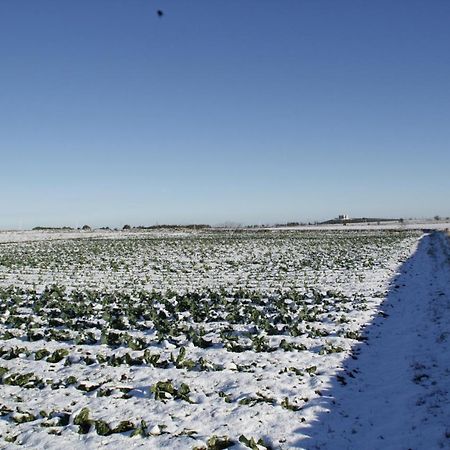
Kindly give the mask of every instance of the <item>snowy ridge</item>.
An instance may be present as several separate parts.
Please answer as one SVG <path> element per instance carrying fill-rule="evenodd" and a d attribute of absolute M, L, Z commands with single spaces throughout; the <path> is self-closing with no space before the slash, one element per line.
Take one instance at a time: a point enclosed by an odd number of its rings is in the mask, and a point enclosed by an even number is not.
<path fill-rule="evenodd" d="M 383 307 L 383 316 L 374 321 L 367 329 L 368 341 L 353 351 L 353 359 L 348 360 L 340 377 L 329 389 L 323 403 L 325 409 L 315 422 L 302 431 L 306 436 L 297 443 L 304 449 L 390 449 L 394 450 L 450 448 L 450 363 L 449 352 L 450 330 L 450 249 L 448 237 L 441 233 L 434 233 L 424 237 L 415 253 L 401 268 L 393 283 Z"/>

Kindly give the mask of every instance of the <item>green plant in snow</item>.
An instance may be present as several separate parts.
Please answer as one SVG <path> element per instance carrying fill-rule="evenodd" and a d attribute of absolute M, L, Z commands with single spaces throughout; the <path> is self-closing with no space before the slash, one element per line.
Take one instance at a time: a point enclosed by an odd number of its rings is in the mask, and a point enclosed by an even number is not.
<path fill-rule="evenodd" d="M 90 413 L 89 409 L 86 407 L 84 407 L 77 416 L 75 416 L 73 421 L 74 425 L 78 425 L 79 426 L 78 433 L 81 434 L 87 434 L 90 430 L 92 426 L 93 422 L 89 417 Z"/>
<path fill-rule="evenodd" d="M 61 361 L 64 358 L 69 355 L 69 351 L 65 349 L 56 349 L 46 360 L 47 362 L 52 363 L 57 363 Z"/>
<path fill-rule="evenodd" d="M 95 423 L 95 429 L 97 434 L 101 436 L 107 436 L 113 433 L 108 423 L 102 420 L 95 420 L 94 425 Z"/>
<path fill-rule="evenodd" d="M 116 427 L 111 430 L 112 433 L 122 433 L 130 431 L 135 430 L 136 427 L 135 426 L 132 422 L 128 420 L 123 420 L 125 421 L 121 421 Z"/>
<path fill-rule="evenodd" d="M 155 385 L 151 386 L 150 390 L 154 395 L 156 400 L 165 401 L 171 399 L 180 399 L 191 403 L 193 402 L 189 399 L 190 387 L 184 383 L 181 383 L 179 388 L 174 387 L 171 380 L 165 381 L 158 381 Z"/>
<path fill-rule="evenodd" d="M 256 397 L 246 397 L 242 399 L 238 402 L 240 406 L 241 405 L 247 405 L 252 407 L 258 403 L 267 403 L 273 405 L 277 402 L 274 398 L 266 396 L 260 392 L 256 392 Z"/>
<path fill-rule="evenodd" d="M 219 391 L 218 393 L 219 397 L 223 398 L 226 403 L 231 403 L 232 401 L 231 395 L 227 394 L 223 391 Z"/>
<path fill-rule="evenodd" d="M 222 450 L 231 447 L 236 444 L 227 436 L 220 436 L 212 435 L 207 441 L 207 449 L 210 450 Z"/>
<path fill-rule="evenodd" d="M 148 437 L 149 435 L 147 423 L 143 420 L 141 420 L 140 425 L 131 433 L 131 437 Z"/>
<path fill-rule="evenodd" d="M 50 353 L 47 349 L 43 348 L 36 351 L 34 356 L 35 360 L 41 360 L 46 357 L 50 355 Z"/>
<path fill-rule="evenodd" d="M 262 448 L 260 447 L 270 450 L 273 448 L 268 444 L 261 438 L 257 441 L 252 437 L 253 438 L 248 438 L 243 435 L 239 436 L 239 441 L 246 446 L 253 450 L 259 450 Z"/>
<path fill-rule="evenodd" d="M 29 412 L 17 412 L 11 415 L 13 421 L 18 424 L 34 421 L 37 419 L 36 416 Z"/>
<path fill-rule="evenodd" d="M 285 397 L 281 403 L 281 406 L 286 409 L 293 411 L 299 411 L 301 408 L 302 407 L 298 405 L 294 405 L 289 402 L 289 398 L 287 397 Z"/>

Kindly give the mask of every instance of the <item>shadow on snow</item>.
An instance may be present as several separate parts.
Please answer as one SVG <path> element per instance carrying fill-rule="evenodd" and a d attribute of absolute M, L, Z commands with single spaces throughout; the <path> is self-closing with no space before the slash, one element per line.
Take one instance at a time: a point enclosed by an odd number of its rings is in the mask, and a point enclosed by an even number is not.
<path fill-rule="evenodd" d="M 396 335 L 398 328 L 407 331 L 402 322 L 404 316 L 403 311 L 417 307 L 417 301 L 410 304 L 405 300 L 430 287 L 430 269 L 414 273 L 413 286 L 409 285 L 412 275 L 410 271 L 428 267 L 430 246 L 435 234 L 422 236 L 415 251 L 399 268 L 397 274 L 390 282 L 388 293 L 378 309 L 378 314 L 360 332 L 367 339 L 356 344 L 344 362 L 341 370 L 334 375 L 326 388 L 321 391 L 321 396 L 310 401 L 307 407 L 322 410 L 312 423 L 298 428 L 299 439 L 294 443 L 296 448 L 331 450 L 384 448 L 383 440 L 395 435 L 399 417 L 405 416 L 408 393 L 415 388 L 412 380 L 403 390 L 400 380 L 408 381 L 408 375 L 404 356 L 413 354 L 417 341 L 415 333 L 407 333 L 407 338 L 396 340 L 389 346 L 389 337 Z M 387 391 L 381 386 L 370 393 L 370 381 L 377 382 L 375 377 L 384 370 L 380 366 L 392 372 L 386 377 L 387 385 L 395 383 L 396 388 L 388 387 Z M 372 415 L 379 413 L 379 404 L 384 415 L 377 423 L 383 423 L 382 430 L 372 423 Z M 388 406 L 381 405 L 387 401 L 377 397 L 386 392 L 390 393 Z M 359 436 L 360 446 L 356 447 L 353 437 L 357 432 Z M 400 446 L 391 448 L 403 448 L 401 437 L 395 438 Z M 369 378 L 369 384 L 364 382 Z M 410 313 L 414 315 L 415 310 Z"/>

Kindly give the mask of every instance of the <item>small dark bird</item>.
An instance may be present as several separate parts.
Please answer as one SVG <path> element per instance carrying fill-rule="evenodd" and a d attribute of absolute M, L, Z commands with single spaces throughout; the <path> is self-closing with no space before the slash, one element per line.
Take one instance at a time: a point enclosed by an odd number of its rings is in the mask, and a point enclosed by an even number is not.
<path fill-rule="evenodd" d="M 162 17 L 164 14 L 162 10 L 157 10 L 157 13 L 158 17 Z"/>

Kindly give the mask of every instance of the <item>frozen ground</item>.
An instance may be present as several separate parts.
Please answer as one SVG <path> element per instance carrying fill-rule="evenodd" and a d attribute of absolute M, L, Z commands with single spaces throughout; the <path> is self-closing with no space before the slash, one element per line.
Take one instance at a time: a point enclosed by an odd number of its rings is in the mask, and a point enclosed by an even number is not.
<path fill-rule="evenodd" d="M 141 230 L 137 229 L 116 231 L 95 229 L 90 231 L 74 230 L 30 230 L 16 231 L 0 230 L 0 243 L 15 242 L 23 242 L 57 240 L 82 239 L 118 239 L 141 238 L 146 236 L 161 237 L 176 236 L 189 236 L 202 234 L 202 231 L 196 231 L 192 229 L 176 231 L 168 229 L 159 229 Z M 450 229 L 450 221 L 446 220 L 437 221 L 433 220 L 408 220 L 403 223 L 397 222 L 389 222 L 349 223 L 344 226 L 342 224 L 324 225 L 307 225 L 288 227 L 283 227 L 244 229 L 247 232 L 257 232 L 261 230 L 268 231 L 327 231 L 358 230 L 362 231 L 377 230 L 443 230 Z M 239 230 L 239 227 L 227 230 L 231 232 Z M 220 233 L 221 229 L 218 228 L 213 230 Z"/>
<path fill-rule="evenodd" d="M 398 221 L 378 222 L 348 223 L 344 224 L 305 225 L 288 227 L 270 228 L 270 230 L 321 230 L 325 231 L 336 230 L 362 230 L 360 231 L 369 230 L 446 230 L 450 229 L 450 222 L 447 220 L 436 221 L 432 220 L 410 220 L 402 223 Z"/>
<path fill-rule="evenodd" d="M 0 231 L 0 244 L 4 243 L 23 242 L 48 241 L 87 239 L 126 239 L 143 237 L 150 235 L 155 237 L 174 236 L 185 236 L 194 232 L 182 232 L 159 230 L 146 231 L 134 230 L 105 230 L 95 229 L 90 231 L 76 230 L 44 230 Z"/>
<path fill-rule="evenodd" d="M 105 233 L 93 239 L 25 239 L 14 237 L 0 247 L 0 339 L 0 394 L 0 448 L 131 448 L 216 449 L 233 444 L 232 448 L 317 449 L 428 449 L 449 447 L 449 335 L 450 253 L 447 238 L 438 233 L 420 238 L 420 233 L 408 231 L 347 231 L 322 232 L 178 234 Z"/>
<path fill-rule="evenodd" d="M 377 449 L 408 450 L 450 448 L 450 253 L 449 240 L 444 234 L 436 233 L 422 239 L 416 252 L 401 268 L 393 283 L 382 309 L 384 314 L 369 325 L 366 331 L 369 340 L 353 350 L 353 357 L 346 361 L 339 382 L 334 382 L 321 400 L 325 411 L 316 417 L 313 423 L 300 431 L 306 435 L 297 444 L 308 449 Z"/>

